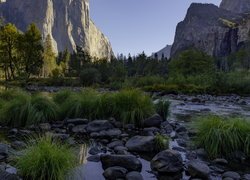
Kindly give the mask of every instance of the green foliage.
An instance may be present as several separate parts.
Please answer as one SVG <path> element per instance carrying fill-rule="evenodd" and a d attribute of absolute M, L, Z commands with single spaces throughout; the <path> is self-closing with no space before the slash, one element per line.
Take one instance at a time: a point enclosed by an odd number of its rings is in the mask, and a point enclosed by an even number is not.
<path fill-rule="evenodd" d="M 164 100 L 158 100 L 160 101 L 156 103 L 155 106 L 156 112 L 165 120 L 167 119 L 170 113 L 170 101 Z"/>
<path fill-rule="evenodd" d="M 68 98 L 73 94 L 72 91 L 68 90 L 63 90 L 61 91 L 60 91 L 54 94 L 53 97 L 53 101 L 59 105 L 64 103 L 64 102 L 68 101 Z"/>
<path fill-rule="evenodd" d="M 250 123 L 246 120 L 234 118 L 224 118 L 216 116 L 209 116 L 200 119 L 196 124 L 195 128 L 196 127 L 198 131 L 196 141 L 197 145 L 204 148 L 207 152 L 211 158 L 230 156 L 230 154 L 236 151 L 240 151 L 245 152 L 249 156 L 249 145 Z"/>
<path fill-rule="evenodd" d="M 24 153 L 21 157 L 17 159 L 17 163 L 16 164 L 21 173 L 22 176 L 28 179 L 45 180 L 64 180 L 69 172 L 71 170 L 75 167 L 76 163 L 76 158 L 73 151 L 66 146 L 53 141 L 51 137 L 47 136 L 48 137 L 42 137 L 36 140 L 35 143 L 31 143 L 24 152 Z"/>
<path fill-rule="evenodd" d="M 146 95 L 142 92 L 138 90 L 122 90 L 121 92 L 115 93 L 113 99 L 114 105 L 113 110 L 113 114 L 116 119 L 121 121 L 125 124 L 129 123 L 133 123 L 137 125 L 137 126 L 141 126 L 143 124 L 143 120 L 148 117 L 154 113 L 154 106 L 149 96 Z"/>
<path fill-rule="evenodd" d="M 82 70 L 80 74 L 80 79 L 81 83 L 85 86 L 89 86 L 100 81 L 100 74 L 98 70 L 94 68 L 87 68 L 83 70 Z"/>
<path fill-rule="evenodd" d="M 155 136 L 154 144 L 155 142 L 155 150 L 158 152 L 165 150 L 169 148 L 169 137 L 164 135 L 158 134 Z"/>

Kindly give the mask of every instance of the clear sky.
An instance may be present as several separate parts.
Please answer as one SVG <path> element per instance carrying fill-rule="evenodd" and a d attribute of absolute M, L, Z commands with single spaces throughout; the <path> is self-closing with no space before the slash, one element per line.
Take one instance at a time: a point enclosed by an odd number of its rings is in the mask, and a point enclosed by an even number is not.
<path fill-rule="evenodd" d="M 192 2 L 211 3 L 218 5 L 222 0 L 90 0 L 90 13 L 92 18 L 95 23 L 110 40 L 115 54 L 122 53 L 126 55 L 131 52 L 132 56 L 144 51 L 149 55 L 153 52 L 157 51 L 164 47 L 168 44 L 172 44 L 174 39 L 175 31 L 177 23 L 183 20 L 188 8 Z"/>

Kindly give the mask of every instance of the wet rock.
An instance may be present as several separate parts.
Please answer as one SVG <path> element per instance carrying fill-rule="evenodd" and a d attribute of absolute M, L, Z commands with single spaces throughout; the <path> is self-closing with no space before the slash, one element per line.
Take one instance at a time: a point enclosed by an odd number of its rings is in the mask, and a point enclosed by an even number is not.
<path fill-rule="evenodd" d="M 13 174 L 11 174 L 5 171 L 0 170 L 0 179 L 3 180 L 19 180 L 18 176 L 17 176 Z"/>
<path fill-rule="evenodd" d="M 142 164 L 141 163 L 135 156 L 129 155 L 101 155 L 101 158 L 102 166 L 104 170 L 110 167 L 117 166 L 123 167 L 129 171 L 138 171 L 140 172 L 142 168 Z"/>
<path fill-rule="evenodd" d="M 250 180 L 250 174 L 246 174 L 243 176 L 243 180 Z"/>
<path fill-rule="evenodd" d="M 181 125 L 179 126 L 177 126 L 175 130 L 177 133 L 186 132 L 187 132 L 187 131 L 186 127 L 185 127 Z"/>
<path fill-rule="evenodd" d="M 133 137 L 127 141 L 126 145 L 125 145 L 128 149 L 129 151 L 136 152 L 153 152 L 154 150 L 154 139 L 156 139 L 152 136 L 135 136 Z"/>
<path fill-rule="evenodd" d="M 15 167 L 8 165 L 7 164 L 6 169 L 5 171 L 11 174 L 17 174 L 17 169 Z"/>
<path fill-rule="evenodd" d="M 104 177 L 109 180 L 115 180 L 120 179 L 118 178 L 124 179 L 128 171 L 125 168 L 117 166 L 113 166 L 115 167 L 110 167 L 105 170 L 103 174 Z"/>
<path fill-rule="evenodd" d="M 241 176 L 236 172 L 230 171 L 226 171 L 228 172 L 223 173 L 222 177 L 225 178 L 232 178 L 234 180 L 240 180 L 241 178 Z"/>
<path fill-rule="evenodd" d="M 0 155 L 4 156 L 8 156 L 8 152 L 9 146 L 5 144 L 1 143 L 0 144 Z"/>
<path fill-rule="evenodd" d="M 181 139 L 176 139 L 177 142 L 179 146 L 186 147 L 187 147 L 187 144 L 185 140 Z"/>
<path fill-rule="evenodd" d="M 191 99 L 191 102 L 196 103 L 203 103 L 205 102 L 201 99 L 197 97 L 195 97 Z"/>
<path fill-rule="evenodd" d="M 126 147 L 122 146 L 116 146 L 114 149 L 114 150 L 116 154 L 125 155 L 129 153 L 127 152 L 128 150 Z"/>
<path fill-rule="evenodd" d="M 15 135 L 19 132 L 18 131 L 15 127 L 13 130 L 12 128 L 9 132 L 10 135 Z"/>
<path fill-rule="evenodd" d="M 161 125 L 162 129 L 164 129 L 164 130 L 167 134 L 171 134 L 169 133 L 173 132 L 173 128 L 171 124 L 167 121 L 164 121 Z"/>
<path fill-rule="evenodd" d="M 92 155 L 96 155 L 102 152 L 103 151 L 99 148 L 95 146 L 96 147 L 92 147 L 89 151 L 88 153 Z"/>
<path fill-rule="evenodd" d="M 91 133 L 92 132 L 99 132 L 105 130 L 112 129 L 114 128 L 112 124 L 107 120 L 97 120 L 93 121 L 88 124 L 86 130 L 87 128 L 87 131 Z"/>
<path fill-rule="evenodd" d="M 134 171 L 127 173 L 126 178 L 126 180 L 143 180 L 143 179 L 142 175 L 138 172 Z"/>
<path fill-rule="evenodd" d="M 64 124 L 67 126 L 69 124 L 74 124 L 75 126 L 80 125 L 84 125 L 88 124 L 89 120 L 85 119 L 75 118 L 77 119 L 69 119 L 65 120 Z"/>
<path fill-rule="evenodd" d="M 183 161 L 180 153 L 177 152 L 172 150 L 166 150 L 157 154 L 151 161 L 151 169 L 161 174 L 171 174 L 180 173 L 183 169 Z"/>
<path fill-rule="evenodd" d="M 153 136 L 160 132 L 160 129 L 159 129 L 155 127 L 152 127 L 148 128 L 144 128 L 143 131 L 143 135 L 146 136 Z"/>
<path fill-rule="evenodd" d="M 16 150 L 21 150 L 25 148 L 26 147 L 26 143 L 25 143 L 22 141 L 15 141 L 11 143 L 11 147 Z"/>
<path fill-rule="evenodd" d="M 225 159 L 217 159 L 213 160 L 214 163 L 222 165 L 227 165 L 228 163 L 229 162 Z"/>
<path fill-rule="evenodd" d="M 104 130 L 99 133 L 99 136 L 105 138 L 109 138 L 110 139 L 119 137 L 122 133 L 120 129 L 116 128 L 113 129 L 105 130 Z"/>
<path fill-rule="evenodd" d="M 39 129 L 42 131 L 46 131 L 44 132 L 49 131 L 51 130 L 51 125 L 48 123 L 41 123 L 43 124 L 39 124 Z"/>
<path fill-rule="evenodd" d="M 202 149 L 197 149 L 196 152 L 197 156 L 203 159 L 206 159 L 207 158 L 207 154 L 205 150 L 201 148 Z"/>
<path fill-rule="evenodd" d="M 241 101 L 240 99 L 237 103 L 240 105 L 247 105 L 247 102 L 246 101 L 241 99 Z"/>
<path fill-rule="evenodd" d="M 118 146 L 122 146 L 125 144 L 121 141 L 119 140 L 115 140 L 117 141 L 114 141 L 108 144 L 107 147 L 111 149 L 113 149 Z"/>
<path fill-rule="evenodd" d="M 72 133 L 80 134 L 84 134 L 87 133 L 86 127 L 88 126 L 86 125 L 79 125 L 75 126 L 71 129 Z"/>
<path fill-rule="evenodd" d="M 209 179 L 210 169 L 204 162 L 197 160 L 193 160 L 188 163 L 188 170 L 187 170 L 191 176 L 191 177 L 198 178 Z"/>
<path fill-rule="evenodd" d="M 100 160 L 100 156 L 98 155 L 92 155 L 94 156 L 89 156 L 87 159 L 87 161 L 94 162 L 99 162 Z"/>
<path fill-rule="evenodd" d="M 55 139 L 63 141 L 65 141 L 71 136 L 68 134 L 58 133 L 54 133 L 53 135 L 52 133 L 52 138 Z"/>
<path fill-rule="evenodd" d="M 153 115 L 154 116 L 148 118 L 144 120 L 144 127 L 160 127 L 163 120 L 161 116 L 158 114 L 157 114 Z"/>
<path fill-rule="evenodd" d="M 128 124 L 124 125 L 124 128 L 128 130 L 132 130 L 135 129 L 135 125 L 133 124 Z"/>

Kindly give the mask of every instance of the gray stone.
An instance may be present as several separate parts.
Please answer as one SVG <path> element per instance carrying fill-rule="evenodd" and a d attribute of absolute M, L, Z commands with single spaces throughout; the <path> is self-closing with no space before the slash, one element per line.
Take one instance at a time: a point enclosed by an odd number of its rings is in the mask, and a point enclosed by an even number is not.
<path fill-rule="evenodd" d="M 51 129 L 51 125 L 48 123 L 41 123 L 43 124 L 39 124 L 39 126 L 40 130 L 45 131 L 50 131 Z"/>
<path fill-rule="evenodd" d="M 223 165 L 227 165 L 228 163 L 229 162 L 225 159 L 218 159 L 220 158 L 213 160 L 214 163 Z"/>
<path fill-rule="evenodd" d="M 152 136 L 135 136 L 133 137 L 127 141 L 126 145 L 125 145 L 128 149 L 129 151 L 136 152 L 153 152 L 154 150 L 154 142 L 155 138 Z"/>
<path fill-rule="evenodd" d="M 241 176 L 236 172 L 230 171 L 226 171 L 228 172 L 223 173 L 222 177 L 225 178 L 231 178 L 235 180 L 240 180 L 241 178 Z"/>
<path fill-rule="evenodd" d="M 122 133 L 120 129 L 116 128 L 113 129 L 105 130 L 104 130 L 99 133 L 99 136 L 103 138 L 109 138 L 110 139 L 119 137 Z"/>
<path fill-rule="evenodd" d="M 126 180 L 143 180 L 143 179 L 142 175 L 138 172 L 134 171 L 127 173 L 126 178 Z"/>
<path fill-rule="evenodd" d="M 117 166 L 123 167 L 129 171 L 138 171 L 140 172 L 142 168 L 142 164 L 141 163 L 135 156 L 129 155 L 101 155 L 101 158 L 102 166 L 104 170 L 110 167 Z"/>
<path fill-rule="evenodd" d="M 19 150 L 24 149 L 26 147 L 26 143 L 25 143 L 22 141 L 15 141 L 11 143 L 11 147 L 14 149 Z"/>
<path fill-rule="evenodd" d="M 65 120 L 64 124 L 67 126 L 69 124 L 74 124 L 75 126 L 79 125 L 83 125 L 88 124 L 89 121 L 86 119 L 82 119 L 79 118 L 75 119 L 69 119 Z"/>
<path fill-rule="evenodd" d="M 153 136 L 160 132 L 160 129 L 155 127 L 151 127 L 149 128 L 144 128 L 143 131 L 143 135 L 148 136 Z"/>
<path fill-rule="evenodd" d="M 94 162 L 100 162 L 100 156 L 98 155 L 92 155 L 94 156 L 89 156 L 87 159 L 87 161 Z"/>
<path fill-rule="evenodd" d="M 243 176 L 243 180 L 250 180 L 250 174 L 246 174 Z"/>
<path fill-rule="evenodd" d="M 96 155 L 102 152 L 103 151 L 99 148 L 95 146 L 96 147 L 92 147 L 89 151 L 88 153 L 92 155 Z"/>
<path fill-rule="evenodd" d="M 112 129 L 114 128 L 112 124 L 107 120 L 97 120 L 93 121 L 88 124 L 86 130 L 87 128 L 87 131 L 91 133 L 92 132 L 99 132 L 105 130 Z"/>
<path fill-rule="evenodd" d="M 70 130 L 74 133 L 79 134 L 83 134 L 87 133 L 86 127 L 88 126 L 86 125 L 79 125 L 75 126 Z"/>
<path fill-rule="evenodd" d="M 8 154 L 8 152 L 9 146 L 5 144 L 1 143 L 0 144 L 0 155 L 7 156 Z"/>
<path fill-rule="evenodd" d="M 8 172 L 0 170 L 0 179 L 3 180 L 19 180 L 19 179 L 16 175 L 8 173 Z"/>
<path fill-rule="evenodd" d="M 110 167 L 105 170 L 103 174 L 104 177 L 109 180 L 115 180 L 120 179 L 118 178 L 124 179 L 128 171 L 125 168 L 117 166 L 113 166 L 115 167 Z"/>
<path fill-rule="evenodd" d="M 180 173 L 183 169 L 183 161 L 180 153 L 177 152 L 172 150 L 166 150 L 157 154 L 151 161 L 151 169 L 161 174 L 171 174 Z"/>
<path fill-rule="evenodd" d="M 113 149 L 118 146 L 122 146 L 125 144 L 121 141 L 119 140 L 115 140 L 117 141 L 114 141 L 108 144 L 107 147 L 111 149 Z"/>
<path fill-rule="evenodd" d="M 160 127 L 163 120 L 161 116 L 158 114 L 157 114 L 153 115 L 154 116 L 148 118 L 144 120 L 144 127 Z"/>
<path fill-rule="evenodd" d="M 205 163 L 198 160 L 193 160 L 188 163 L 188 171 L 191 176 L 191 177 L 198 178 L 209 179 L 210 169 Z"/>

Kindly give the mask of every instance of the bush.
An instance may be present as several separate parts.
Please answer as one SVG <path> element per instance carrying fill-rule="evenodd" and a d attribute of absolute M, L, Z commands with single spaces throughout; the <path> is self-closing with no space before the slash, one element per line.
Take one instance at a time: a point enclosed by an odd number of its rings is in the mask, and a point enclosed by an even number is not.
<path fill-rule="evenodd" d="M 158 101 L 156 105 L 155 103 L 155 108 L 157 113 L 165 120 L 167 120 L 168 115 L 169 117 L 170 109 L 169 111 L 170 107 L 170 101 L 163 100 L 159 100 L 159 103 Z"/>
<path fill-rule="evenodd" d="M 196 123 L 196 127 L 198 131 L 196 141 L 197 145 L 204 148 L 207 152 L 211 158 L 226 156 L 230 156 L 230 154 L 236 151 L 240 151 L 245 152 L 249 156 L 250 132 L 250 123 L 245 120 L 234 118 L 224 118 L 216 116 L 207 116 L 209 117 L 202 118 Z"/>
<path fill-rule="evenodd" d="M 69 90 L 63 90 L 58 92 L 54 94 L 53 95 L 53 101 L 59 105 L 63 104 L 64 102 L 68 100 L 68 99 L 73 93 Z"/>
<path fill-rule="evenodd" d="M 163 77 L 157 76 L 144 76 L 146 77 L 131 78 L 131 80 L 133 84 L 134 87 L 138 87 L 151 86 L 159 84 L 163 84 L 165 83 L 165 79 Z"/>
<path fill-rule="evenodd" d="M 53 142 L 51 137 L 41 137 L 35 141 L 35 143 L 30 144 L 24 152 L 24 153 L 21 157 L 17 159 L 17 167 L 20 171 L 22 176 L 27 179 L 46 180 L 64 180 L 67 174 L 76 164 L 76 158 L 73 151 L 66 146 L 67 145 L 62 145 L 56 142 Z"/>
<path fill-rule="evenodd" d="M 154 112 L 154 106 L 152 101 L 149 96 L 146 95 L 142 92 L 138 90 L 124 90 L 115 94 L 114 95 L 113 102 L 114 100 L 113 114 L 116 119 L 121 121 L 125 124 L 130 123 L 132 123 L 138 126 L 140 126 L 143 124 L 143 120 L 148 117 L 152 115 Z"/>
<path fill-rule="evenodd" d="M 155 142 L 155 150 L 158 152 L 165 150 L 169 148 L 169 137 L 165 136 L 166 135 L 157 134 L 155 137 L 154 144 Z"/>
<path fill-rule="evenodd" d="M 93 83 L 98 83 L 100 81 L 101 77 L 100 73 L 97 69 L 93 68 L 87 68 L 83 70 L 82 70 L 80 74 L 80 79 L 81 83 L 85 86 L 89 86 L 95 84 Z"/>

